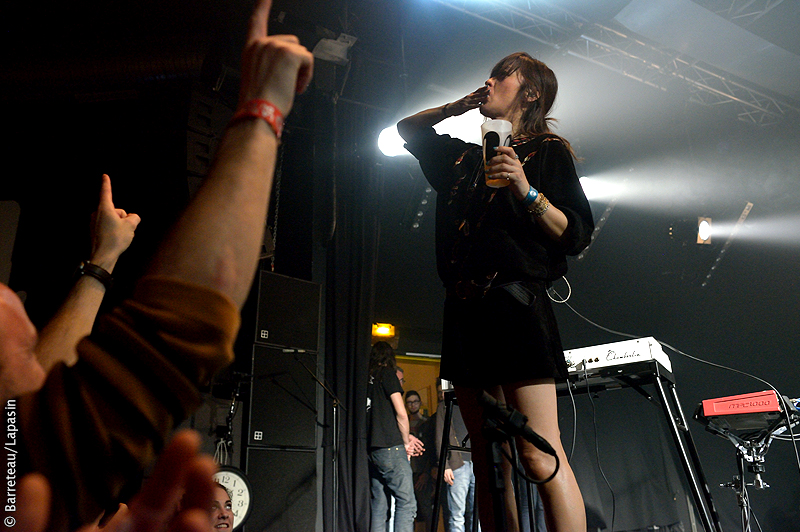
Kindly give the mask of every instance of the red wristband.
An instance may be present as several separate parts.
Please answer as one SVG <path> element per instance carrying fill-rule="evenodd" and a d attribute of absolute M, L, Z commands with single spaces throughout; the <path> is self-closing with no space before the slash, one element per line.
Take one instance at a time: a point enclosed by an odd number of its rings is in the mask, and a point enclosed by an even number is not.
<path fill-rule="evenodd" d="M 275 105 L 266 100 L 258 99 L 253 99 L 243 104 L 234 115 L 230 123 L 232 123 L 244 118 L 260 118 L 266 121 L 280 140 L 283 128 L 284 118 L 282 114 Z"/>

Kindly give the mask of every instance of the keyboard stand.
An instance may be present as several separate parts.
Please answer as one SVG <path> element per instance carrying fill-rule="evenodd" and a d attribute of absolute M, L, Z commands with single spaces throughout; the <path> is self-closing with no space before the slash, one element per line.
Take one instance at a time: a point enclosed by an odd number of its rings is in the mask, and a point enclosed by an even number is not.
<path fill-rule="evenodd" d="M 697 451 L 677 394 L 674 375 L 655 359 L 601 368 L 594 368 L 585 374 L 581 371 L 571 371 L 568 383 L 558 383 L 557 392 L 559 396 L 569 395 L 568 384 L 573 393 L 594 393 L 600 391 L 629 387 L 637 391 L 649 401 L 660 405 L 665 417 L 698 511 L 706 532 L 722 532 L 720 521 L 701 465 Z M 654 384 L 655 395 L 648 393 L 644 386 Z"/>

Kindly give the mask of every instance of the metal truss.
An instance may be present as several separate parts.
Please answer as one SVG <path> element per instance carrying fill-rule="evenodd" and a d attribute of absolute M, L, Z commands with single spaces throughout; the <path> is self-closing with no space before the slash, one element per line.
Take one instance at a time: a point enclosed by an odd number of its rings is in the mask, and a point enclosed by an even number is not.
<path fill-rule="evenodd" d="M 589 22 L 564 10 L 539 1 L 519 0 L 491 1 L 461 0 L 433 0 L 469 15 L 512 31 L 541 43 L 558 49 L 567 44 L 587 26 Z"/>
<path fill-rule="evenodd" d="M 799 107 L 769 95 L 762 89 L 735 79 L 730 75 L 690 57 L 646 41 L 621 27 L 613 28 L 592 22 L 541 1 L 521 0 L 434 0 L 439 3 L 504 28 L 658 89 L 667 90 L 683 87 L 689 89 L 690 101 L 711 106 L 727 105 L 735 108 L 739 119 L 761 125 L 775 124 L 790 112 L 800 113 Z M 782 0 L 759 0 L 770 10 Z M 757 0 L 737 0 L 741 4 L 753 5 Z M 722 2 L 722 0 L 696 0 L 700 2 Z M 726 0 L 727 4 L 738 3 L 734 0 Z"/>
<path fill-rule="evenodd" d="M 724 18 L 741 26 L 746 26 L 757 20 L 782 3 L 785 0 L 693 0 L 693 2 Z"/>

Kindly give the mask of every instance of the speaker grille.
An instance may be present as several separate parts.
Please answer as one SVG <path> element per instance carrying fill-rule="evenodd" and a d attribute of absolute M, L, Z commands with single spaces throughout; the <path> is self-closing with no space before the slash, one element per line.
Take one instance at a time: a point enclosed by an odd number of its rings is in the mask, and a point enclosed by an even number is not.
<path fill-rule="evenodd" d="M 314 283 L 261 270 L 259 280 L 259 296 L 254 343 L 260 344 L 299 349 L 316 352 L 318 348 L 318 336 L 320 305 L 320 285 Z"/>
<path fill-rule="evenodd" d="M 247 450 L 247 474 L 252 487 L 251 513 L 245 526 L 246 532 L 306 532 L 315 530 L 317 508 L 316 479 L 316 455 L 314 451 L 289 451 L 253 448 Z"/>
<path fill-rule="evenodd" d="M 316 401 L 317 384 L 311 375 L 316 375 L 317 356 L 308 352 L 285 352 L 279 348 L 256 345 L 253 349 L 253 364 L 248 444 L 252 446 L 316 448 Z"/>

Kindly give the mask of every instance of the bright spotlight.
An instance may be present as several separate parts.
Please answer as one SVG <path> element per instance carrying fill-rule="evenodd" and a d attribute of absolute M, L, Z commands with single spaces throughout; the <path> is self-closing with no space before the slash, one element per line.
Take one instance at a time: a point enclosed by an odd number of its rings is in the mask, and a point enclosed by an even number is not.
<path fill-rule="evenodd" d="M 400 155 L 411 155 L 404 147 L 405 142 L 399 134 L 396 125 L 393 125 L 382 130 L 378 138 L 378 147 L 383 154 L 390 157 L 394 157 Z"/>
<path fill-rule="evenodd" d="M 481 125 L 487 119 L 481 115 L 479 109 L 473 109 L 461 115 L 450 117 L 435 125 L 434 130 L 439 134 L 446 134 L 464 141 L 477 144 L 481 144 Z"/>
<path fill-rule="evenodd" d="M 480 126 L 485 119 L 476 108 L 463 114 L 445 119 L 434 126 L 434 130 L 439 134 L 447 134 L 453 137 L 469 142 L 481 144 Z M 395 125 L 383 129 L 378 138 L 378 147 L 383 154 L 390 157 L 401 155 L 411 155 L 404 147 L 405 142 L 399 134 Z"/>
<path fill-rule="evenodd" d="M 711 239 L 711 218 L 705 217 L 698 217 L 698 223 L 697 244 L 711 244 L 710 237 Z"/>
<path fill-rule="evenodd" d="M 612 200 L 618 197 L 624 188 L 621 184 L 615 181 L 607 179 L 597 178 L 583 176 L 579 178 L 581 186 L 588 200 L 593 201 L 608 200 Z"/>

